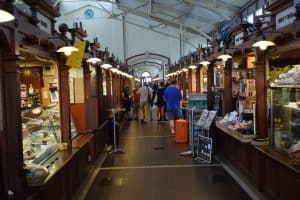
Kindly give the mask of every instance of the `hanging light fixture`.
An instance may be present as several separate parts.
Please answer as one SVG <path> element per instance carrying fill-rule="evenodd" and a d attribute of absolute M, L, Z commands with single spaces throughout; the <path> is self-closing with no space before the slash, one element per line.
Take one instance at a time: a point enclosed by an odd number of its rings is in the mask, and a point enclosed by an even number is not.
<path fill-rule="evenodd" d="M 119 73 L 119 70 L 116 68 L 110 68 L 111 72 L 115 73 Z"/>
<path fill-rule="evenodd" d="M 72 46 L 65 46 L 60 48 L 55 52 L 64 53 L 66 56 L 70 56 L 72 52 L 75 52 L 80 51 L 78 49 Z"/>
<path fill-rule="evenodd" d="M 275 44 L 274 42 L 266 40 L 261 40 L 257 42 L 256 42 L 251 46 L 254 47 L 259 47 L 259 49 L 263 51 L 265 50 L 270 46 L 274 46 Z"/>
<path fill-rule="evenodd" d="M 187 72 L 188 70 L 188 68 L 183 68 L 182 70 L 183 72 Z"/>
<path fill-rule="evenodd" d="M 96 57 L 94 57 L 87 59 L 86 63 L 87 62 L 89 63 L 96 64 L 98 62 L 102 62 L 100 61 L 102 60 Z"/>
<path fill-rule="evenodd" d="M 196 69 L 198 67 L 195 65 L 191 65 L 187 68 L 192 69 Z"/>
<path fill-rule="evenodd" d="M 0 9 L 0 23 L 8 22 L 14 20 L 15 18 L 12 14 L 2 9 Z"/>
<path fill-rule="evenodd" d="M 107 63 L 105 63 L 101 65 L 101 68 L 105 69 L 109 69 L 112 68 L 112 65 Z"/>
<path fill-rule="evenodd" d="M 228 59 L 232 58 L 232 56 L 228 54 L 223 54 L 219 56 L 218 55 L 218 59 L 222 59 L 225 63 Z"/>
<path fill-rule="evenodd" d="M 210 62 L 208 61 L 201 61 L 200 64 L 206 66 L 210 64 Z"/>

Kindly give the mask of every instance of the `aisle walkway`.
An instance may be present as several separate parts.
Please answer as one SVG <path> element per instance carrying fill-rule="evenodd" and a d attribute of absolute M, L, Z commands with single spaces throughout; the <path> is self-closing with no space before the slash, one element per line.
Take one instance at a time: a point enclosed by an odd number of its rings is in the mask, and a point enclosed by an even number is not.
<path fill-rule="evenodd" d="M 120 134 L 120 146 L 125 154 L 119 154 L 109 155 L 102 166 L 97 169 L 98 174 L 85 200 L 95 200 L 99 199 L 106 200 L 200 200 L 216 200 L 214 199 L 235 200 L 250 199 L 239 186 L 219 164 L 209 165 L 195 161 L 190 157 L 182 157 L 179 153 L 187 150 L 187 145 L 174 143 L 174 138 L 168 136 L 168 122 L 154 122 L 147 124 L 142 124 L 136 121 L 131 121 L 121 128 L 123 130 Z"/>

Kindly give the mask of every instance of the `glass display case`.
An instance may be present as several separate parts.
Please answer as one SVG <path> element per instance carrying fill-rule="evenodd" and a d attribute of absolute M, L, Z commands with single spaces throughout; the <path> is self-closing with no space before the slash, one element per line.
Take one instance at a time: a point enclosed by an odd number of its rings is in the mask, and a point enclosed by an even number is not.
<path fill-rule="evenodd" d="M 21 118 L 22 118 L 23 150 L 23 156 L 25 163 L 31 162 L 37 164 L 38 164 L 58 150 L 58 145 L 61 141 L 61 128 L 59 107 L 59 103 L 53 103 L 51 104 L 45 105 L 23 110 Z"/>
<path fill-rule="evenodd" d="M 293 148 L 300 145 L 300 141 L 300 85 L 285 85 L 283 86 L 275 86 L 271 87 L 271 129 L 270 134 L 271 144 L 275 149 L 285 153 L 291 154 Z"/>

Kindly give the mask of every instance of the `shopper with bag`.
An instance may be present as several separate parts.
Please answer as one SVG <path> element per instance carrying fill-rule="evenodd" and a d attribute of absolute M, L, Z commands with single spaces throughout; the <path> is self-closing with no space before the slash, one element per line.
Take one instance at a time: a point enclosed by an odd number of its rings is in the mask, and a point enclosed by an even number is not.
<path fill-rule="evenodd" d="M 139 88 L 138 92 L 140 95 L 140 108 L 142 112 L 142 117 L 141 119 L 142 123 L 147 123 L 149 118 L 150 104 L 151 106 L 152 100 L 152 90 L 145 81 L 143 85 L 143 86 Z"/>

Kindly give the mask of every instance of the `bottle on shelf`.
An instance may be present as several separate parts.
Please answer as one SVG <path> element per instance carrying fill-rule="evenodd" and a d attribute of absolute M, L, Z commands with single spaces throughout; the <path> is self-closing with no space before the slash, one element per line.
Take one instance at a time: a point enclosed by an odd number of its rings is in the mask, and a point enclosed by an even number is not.
<path fill-rule="evenodd" d="M 34 93 L 34 89 L 31 83 L 29 86 L 28 93 L 29 95 L 33 95 Z"/>

